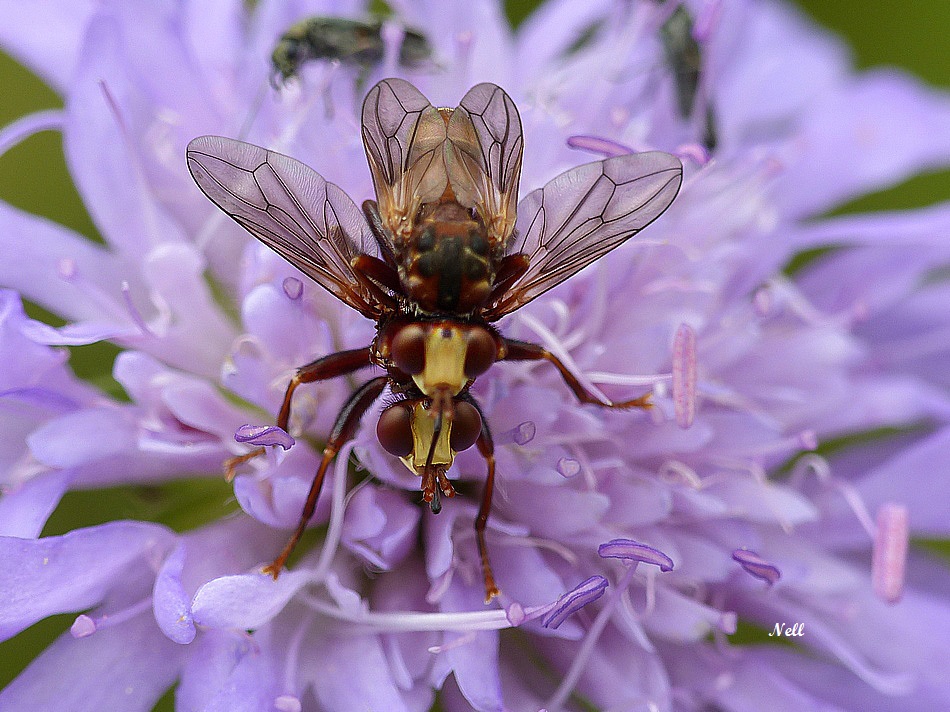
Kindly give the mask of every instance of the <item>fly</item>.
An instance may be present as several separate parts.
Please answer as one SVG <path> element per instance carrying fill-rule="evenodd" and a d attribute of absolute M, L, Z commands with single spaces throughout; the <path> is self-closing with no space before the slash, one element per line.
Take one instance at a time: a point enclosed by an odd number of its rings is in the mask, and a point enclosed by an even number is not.
<path fill-rule="evenodd" d="M 421 479 L 422 496 L 435 514 L 441 510 L 441 498 L 456 494 L 446 474 L 457 453 L 475 446 L 486 462 L 487 475 L 475 528 L 487 602 L 498 594 L 484 538 L 496 472 L 491 431 L 470 389 L 475 380 L 499 361 L 549 361 L 581 402 L 614 408 L 649 408 L 649 394 L 617 403 L 605 403 L 589 392 L 556 356 L 540 345 L 504 337 L 493 323 L 543 294 L 632 237 L 662 214 L 675 198 L 682 181 L 682 164 L 663 151 L 624 155 L 575 167 L 517 201 L 524 142 L 519 114 L 511 98 L 500 87 L 485 82 L 470 89 L 457 108 L 435 108 L 413 85 L 401 79 L 385 79 L 369 90 L 362 108 L 362 137 L 377 197 L 358 207 L 342 190 L 294 159 L 240 141 L 214 136 L 197 137 L 188 146 L 187 163 L 198 186 L 219 208 L 314 281 L 377 325 L 376 337 L 365 347 L 331 354 L 299 368 L 286 389 L 276 425 L 287 431 L 293 394 L 301 384 L 325 380 L 374 366 L 386 372 L 362 384 L 343 406 L 332 429 L 296 529 L 282 553 L 264 570 L 276 578 L 313 514 L 326 471 L 342 445 L 354 436 L 363 414 L 389 387 L 393 400 L 381 413 L 376 430 L 381 445 Z M 225 463 L 228 472 L 264 451 L 259 448 Z"/>

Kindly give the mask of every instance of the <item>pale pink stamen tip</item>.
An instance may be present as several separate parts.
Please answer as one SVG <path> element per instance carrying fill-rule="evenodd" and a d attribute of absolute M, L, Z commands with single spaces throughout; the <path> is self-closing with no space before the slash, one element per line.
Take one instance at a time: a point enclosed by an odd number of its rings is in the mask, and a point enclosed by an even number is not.
<path fill-rule="evenodd" d="M 696 411 L 696 385 L 697 377 L 696 338 L 695 331 L 687 324 L 681 324 L 674 337 L 672 367 L 672 391 L 675 419 L 680 428 L 689 428 L 693 422 Z"/>
<path fill-rule="evenodd" d="M 290 695 L 281 695 L 274 700 L 274 708 L 279 712 L 300 712 L 302 708 L 301 702 L 296 696 Z"/>
<path fill-rule="evenodd" d="M 885 503 L 878 509 L 873 549 L 872 570 L 872 579 L 874 590 L 877 596 L 888 603 L 896 603 L 902 596 L 909 539 L 908 511 L 906 506 L 894 503 Z"/>
<path fill-rule="evenodd" d="M 297 300 L 301 297 L 303 289 L 303 285 L 301 281 L 294 277 L 288 277 L 283 280 L 282 286 L 285 294 L 290 300 Z"/>
<path fill-rule="evenodd" d="M 774 305 L 774 296 L 773 291 L 769 286 L 764 286 L 759 288 L 754 292 L 752 300 L 754 309 L 757 315 L 764 317 L 772 313 Z"/>
<path fill-rule="evenodd" d="M 58 262 L 57 268 L 60 277 L 65 280 L 72 280 L 77 276 L 78 270 L 75 260 L 71 258 L 61 258 Z"/>
<path fill-rule="evenodd" d="M 818 437 L 816 432 L 810 429 L 802 431 L 799 435 L 799 442 L 803 450 L 815 450 L 818 446 Z"/>
<path fill-rule="evenodd" d="M 730 611 L 721 613 L 717 622 L 717 628 L 724 633 L 728 635 L 733 635 L 737 629 L 737 613 Z"/>
<path fill-rule="evenodd" d="M 559 458 L 557 465 L 557 471 L 562 477 L 571 478 L 577 475 L 581 471 L 581 466 L 579 462 L 573 459 L 565 458 Z"/>
<path fill-rule="evenodd" d="M 520 626 L 526 620 L 526 615 L 522 606 L 516 602 L 512 602 L 506 610 L 506 617 L 509 623 L 514 627 Z"/>
<path fill-rule="evenodd" d="M 74 638 L 79 639 L 87 637 L 96 632 L 97 628 L 95 621 L 85 614 L 80 614 L 75 620 L 70 629 L 70 633 Z"/>

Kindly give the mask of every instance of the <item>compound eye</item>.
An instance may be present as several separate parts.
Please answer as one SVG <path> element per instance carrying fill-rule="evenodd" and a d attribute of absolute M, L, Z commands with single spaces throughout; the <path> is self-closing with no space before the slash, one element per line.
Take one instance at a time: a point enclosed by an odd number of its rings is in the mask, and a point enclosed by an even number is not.
<path fill-rule="evenodd" d="M 460 401 L 455 403 L 455 409 L 450 438 L 450 445 L 453 451 L 461 452 L 469 448 L 477 441 L 482 429 L 482 421 L 478 410 L 468 402 Z"/>
<path fill-rule="evenodd" d="M 377 424 L 377 437 L 380 443 L 386 451 L 398 457 L 408 456 L 413 450 L 414 442 L 412 430 L 412 410 L 404 403 L 396 403 L 383 410 Z"/>
<path fill-rule="evenodd" d="M 498 347 L 495 340 L 487 330 L 480 328 L 473 328 L 468 334 L 464 371 L 467 378 L 473 379 L 488 370 L 496 360 Z"/>
<path fill-rule="evenodd" d="M 425 353 L 426 331 L 420 324 L 408 324 L 400 329 L 393 338 L 390 346 L 393 361 L 399 369 L 410 375 L 416 375 L 423 372 L 425 364 Z"/>

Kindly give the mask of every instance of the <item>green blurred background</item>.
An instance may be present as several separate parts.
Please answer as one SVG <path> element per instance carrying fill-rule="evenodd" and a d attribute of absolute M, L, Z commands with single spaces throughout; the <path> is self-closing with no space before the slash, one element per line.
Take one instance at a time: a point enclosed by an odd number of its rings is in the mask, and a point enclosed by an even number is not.
<path fill-rule="evenodd" d="M 896 66 L 939 88 L 950 90 L 950 0 L 916 0 L 907 4 L 887 0 L 798 0 L 797 4 L 818 22 L 844 36 L 853 49 L 856 68 Z M 217 517 L 234 508 L 230 488 L 222 481 L 190 480 L 187 487 L 177 483 L 151 488 L 119 488 L 97 493 L 75 493 L 68 496 L 43 533 L 50 535 L 116 518 L 132 518 L 159 521 L 180 531 Z M 97 234 L 66 172 L 60 136 L 49 131 L 35 136 L 0 157 L 0 199 L 63 224 L 95 240 Z M 31 73 L 0 52 L 0 127 L 32 111 L 63 106 L 60 98 Z M 897 187 L 853 202 L 844 211 L 912 208 L 950 199 L 950 170 L 913 178 Z M 43 621 L 0 647 L 0 689 L 7 684 L 33 657 L 69 626 L 76 616 L 70 614 Z M 124 396 L 109 375 L 116 350 L 107 344 L 73 349 L 72 364 L 78 374 L 119 398 Z M 517 24 L 540 3 L 535 0 L 510 0 L 505 4 L 512 22 Z M 172 710 L 171 692 L 159 704 L 156 710 Z M 56 323 L 55 319 L 30 305 L 30 314 Z"/>

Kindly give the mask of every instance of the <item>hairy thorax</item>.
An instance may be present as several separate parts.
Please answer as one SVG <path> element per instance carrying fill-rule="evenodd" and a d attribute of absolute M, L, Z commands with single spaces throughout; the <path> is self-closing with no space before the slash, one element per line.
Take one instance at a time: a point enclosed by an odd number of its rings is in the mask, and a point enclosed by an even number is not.
<path fill-rule="evenodd" d="M 455 202 L 440 202 L 424 207 L 410 239 L 400 271 L 402 281 L 411 297 L 424 311 L 463 314 L 469 313 L 482 306 L 490 294 L 493 278 L 486 229 L 467 209 Z"/>

